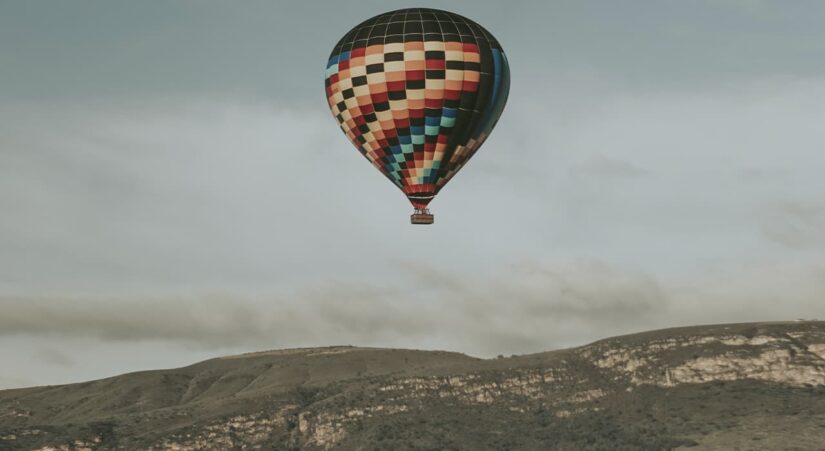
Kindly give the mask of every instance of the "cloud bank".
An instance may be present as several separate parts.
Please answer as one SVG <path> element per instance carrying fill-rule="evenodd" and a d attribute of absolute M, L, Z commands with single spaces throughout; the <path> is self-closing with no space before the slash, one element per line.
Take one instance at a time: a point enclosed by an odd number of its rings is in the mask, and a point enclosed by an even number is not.
<path fill-rule="evenodd" d="M 292 297 L 258 299 L 224 294 L 198 298 L 141 299 L 27 298 L 5 298 L 0 301 L 0 338 L 19 335 L 68 339 L 89 338 L 112 342 L 159 341 L 216 350 L 237 346 L 254 350 L 289 347 L 340 344 L 450 349 L 483 356 L 541 351 L 584 343 L 606 336 L 666 326 L 734 321 L 787 319 L 816 316 L 825 287 L 825 266 L 787 267 L 776 265 L 744 270 L 728 269 L 687 284 L 667 286 L 646 274 L 619 270 L 599 262 L 569 262 L 552 266 L 532 262 L 505 268 L 492 277 L 476 277 L 451 273 L 419 262 L 402 262 L 397 269 L 404 274 L 403 283 L 390 286 L 334 281 L 298 291 Z"/>

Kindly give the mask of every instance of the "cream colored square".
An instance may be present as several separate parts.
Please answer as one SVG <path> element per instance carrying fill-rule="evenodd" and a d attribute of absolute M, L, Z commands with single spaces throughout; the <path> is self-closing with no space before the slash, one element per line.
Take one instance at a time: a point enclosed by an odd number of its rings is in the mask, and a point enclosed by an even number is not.
<path fill-rule="evenodd" d="M 365 61 L 366 65 L 376 64 L 381 63 L 383 63 L 384 59 L 384 55 L 382 54 L 373 54 L 371 55 L 366 55 L 365 57 Z"/>
<path fill-rule="evenodd" d="M 344 100 L 343 94 L 340 91 L 335 93 L 331 97 L 333 105 L 336 105 Z"/>
<path fill-rule="evenodd" d="M 405 66 L 404 61 L 391 61 L 393 62 L 388 62 L 384 63 L 384 71 L 387 72 L 405 71 Z"/>
<path fill-rule="evenodd" d="M 371 133 L 376 133 L 374 132 L 382 131 L 379 121 L 373 121 L 367 123 L 369 129 L 370 129 Z M 378 134 L 374 135 L 377 139 L 377 135 Z M 378 118 L 378 115 L 375 116 Z M 391 115 L 390 113 L 390 117 L 391 119 Z"/>
<path fill-rule="evenodd" d="M 358 105 L 356 97 L 352 97 L 344 100 L 345 104 L 347 108 L 358 108 Z"/>
<path fill-rule="evenodd" d="M 366 66 L 360 65 L 362 66 L 351 67 L 350 71 L 352 77 L 361 76 L 366 75 Z"/>
<path fill-rule="evenodd" d="M 393 117 L 408 118 L 408 104 L 405 98 L 401 100 L 393 100 L 389 101 L 390 109 L 395 113 Z M 403 114 L 398 115 L 399 112 Z"/>
<path fill-rule="evenodd" d="M 404 61 L 410 61 L 425 60 L 425 51 L 421 50 L 406 50 L 404 53 Z"/>
<path fill-rule="evenodd" d="M 367 132 L 362 134 L 366 142 L 364 143 L 369 145 L 373 145 L 377 142 L 373 134 L 369 131 Z"/>
<path fill-rule="evenodd" d="M 370 94 L 369 86 L 367 85 L 360 85 L 362 86 L 357 86 L 353 88 L 356 97 L 367 96 L 371 95 Z"/>
<path fill-rule="evenodd" d="M 424 46 L 425 46 L 425 50 L 430 51 L 442 51 L 445 49 L 444 42 L 438 41 L 425 41 Z"/>
<path fill-rule="evenodd" d="M 454 50 L 452 51 L 449 50 L 445 52 L 445 59 L 448 61 L 463 61 L 464 59 L 464 52 L 462 51 L 456 51 Z"/>
<path fill-rule="evenodd" d="M 383 72 L 380 72 L 376 73 L 368 74 L 367 77 L 368 84 L 372 85 L 386 82 L 386 77 L 384 73 Z"/>
<path fill-rule="evenodd" d="M 390 43 L 384 45 L 384 53 L 401 52 L 405 51 L 404 50 L 404 44 L 402 43 Z"/>
<path fill-rule="evenodd" d="M 445 73 L 445 79 L 454 81 L 463 80 L 465 71 L 463 70 L 458 70 L 448 69 Z"/>
<path fill-rule="evenodd" d="M 343 79 L 339 80 L 339 86 L 342 91 L 353 87 L 351 78 L 345 78 L 347 79 Z"/>
<path fill-rule="evenodd" d="M 425 85 L 426 89 L 444 89 L 445 85 L 445 80 L 443 79 L 426 79 L 425 81 Z"/>
<path fill-rule="evenodd" d="M 393 121 L 393 115 L 391 110 L 386 110 L 384 111 L 376 112 L 376 116 L 379 122 L 382 122 Z"/>

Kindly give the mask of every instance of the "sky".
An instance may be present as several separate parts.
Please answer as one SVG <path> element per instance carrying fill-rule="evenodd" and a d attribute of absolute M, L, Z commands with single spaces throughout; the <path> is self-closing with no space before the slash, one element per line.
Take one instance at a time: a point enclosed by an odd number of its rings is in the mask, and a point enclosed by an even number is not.
<path fill-rule="evenodd" d="M 139 370 L 182 366 L 215 356 L 279 348 L 343 344 L 461 351 L 479 357 L 528 353 L 579 345 L 612 335 L 682 325 L 825 317 L 825 27 L 825 3 L 814 1 L 601 1 L 420 1 L 281 2 L 21 1 L 0 2 L 0 362 L 0 388 L 75 382 Z M 447 9 L 479 22 L 499 39 L 511 65 L 511 96 L 499 123 L 483 147 L 431 204 L 436 223 L 428 227 L 410 225 L 408 200 L 352 148 L 327 109 L 323 85 L 325 62 L 334 44 L 354 25 L 381 12 L 411 6 Z"/>

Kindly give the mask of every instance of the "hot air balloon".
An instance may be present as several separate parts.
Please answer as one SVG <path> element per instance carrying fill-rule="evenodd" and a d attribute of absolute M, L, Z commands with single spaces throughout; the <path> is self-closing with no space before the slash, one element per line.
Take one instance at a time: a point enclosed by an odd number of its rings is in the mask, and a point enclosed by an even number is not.
<path fill-rule="evenodd" d="M 388 12 L 366 20 L 351 30 L 335 45 L 327 64 L 325 84 L 329 108 L 347 137 L 367 159 L 407 196 L 415 209 L 410 221 L 414 224 L 433 224 L 433 215 L 429 212 L 428 204 L 476 152 L 491 132 L 504 108 L 509 92 L 509 67 L 503 50 L 493 35 L 475 22 L 454 13 L 435 9 L 413 8 Z"/>

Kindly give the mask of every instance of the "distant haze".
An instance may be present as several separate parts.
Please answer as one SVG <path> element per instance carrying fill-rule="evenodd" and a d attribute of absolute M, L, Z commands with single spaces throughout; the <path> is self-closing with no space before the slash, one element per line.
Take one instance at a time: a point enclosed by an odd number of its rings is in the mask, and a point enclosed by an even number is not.
<path fill-rule="evenodd" d="M 361 20 L 408 3 L 367 1 L 320 5 L 295 2 L 47 2 L 19 0 L 0 4 L 0 360 L 0 388 L 79 381 L 137 369 L 182 365 L 216 355 L 273 348 L 339 344 L 456 350 L 482 356 L 529 352 L 579 344 L 609 335 L 683 324 L 825 317 L 825 50 L 825 3 L 810 1 L 586 2 L 426 2 L 414 5 L 448 9 L 481 23 L 501 41 L 512 66 L 510 103 L 488 142 L 431 205 L 437 223 L 430 227 L 410 227 L 407 199 L 347 143 L 327 109 L 323 91 L 323 65 L 335 41 Z"/>

